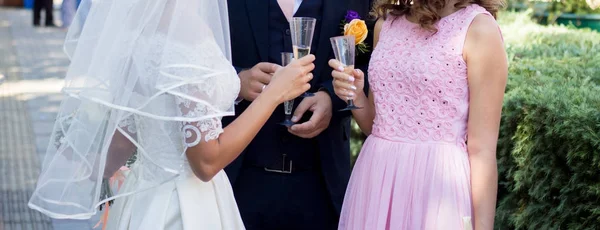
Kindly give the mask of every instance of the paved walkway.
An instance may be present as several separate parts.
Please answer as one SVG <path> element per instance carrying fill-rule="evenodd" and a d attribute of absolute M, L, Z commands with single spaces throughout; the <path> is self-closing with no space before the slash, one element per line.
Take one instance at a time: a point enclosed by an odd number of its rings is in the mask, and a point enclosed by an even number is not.
<path fill-rule="evenodd" d="M 31 12 L 27 10 L 0 8 L 0 75 L 4 76 L 0 81 L 0 230 L 30 230 L 47 229 L 68 230 L 75 229 L 80 230 L 91 229 L 97 218 L 89 221 L 57 220 L 52 220 L 27 207 L 27 202 L 34 188 L 52 129 L 54 120 L 62 98 L 60 92 L 67 67 L 69 62 L 62 50 L 62 44 L 66 32 L 60 29 L 52 28 L 32 28 L 31 23 Z"/>

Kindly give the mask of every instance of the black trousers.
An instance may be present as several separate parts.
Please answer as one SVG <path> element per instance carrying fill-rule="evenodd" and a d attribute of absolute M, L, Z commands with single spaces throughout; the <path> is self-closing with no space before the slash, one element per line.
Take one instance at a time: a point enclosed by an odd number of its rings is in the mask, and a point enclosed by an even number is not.
<path fill-rule="evenodd" d="M 255 167 L 243 167 L 241 170 L 234 186 L 234 192 L 243 221 L 247 230 L 337 230 L 339 217 L 334 209 L 321 172 L 317 171 L 304 171 L 291 174 L 283 174 L 268 172 L 261 168 Z"/>
<path fill-rule="evenodd" d="M 49 26 L 54 25 L 53 18 L 53 0 L 34 0 L 33 19 L 33 24 L 36 25 L 40 25 L 41 13 L 42 10 L 46 11 L 45 12 L 45 25 Z"/>

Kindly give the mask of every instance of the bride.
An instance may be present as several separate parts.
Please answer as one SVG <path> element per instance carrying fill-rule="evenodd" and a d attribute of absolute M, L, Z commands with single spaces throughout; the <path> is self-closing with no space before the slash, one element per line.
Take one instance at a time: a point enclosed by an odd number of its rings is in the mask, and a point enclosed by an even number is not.
<path fill-rule="evenodd" d="M 100 208 L 109 209 L 105 225 L 106 229 L 244 229 L 228 179 L 222 169 L 234 159 L 249 143 L 277 106 L 284 101 L 294 98 L 309 89 L 314 56 L 310 55 L 285 67 L 273 66 L 276 71 L 270 83 L 262 93 L 238 119 L 225 128 L 221 126 L 221 117 L 232 115 L 240 84 L 234 69 L 231 65 L 227 8 L 224 0 L 84 0 L 80 10 L 67 35 L 65 50 L 71 60 L 63 91 L 67 96 L 62 103 L 38 183 L 29 203 L 30 207 L 53 218 L 64 219 L 89 219 Z M 120 170 L 126 164 L 131 167 L 124 171 Z"/>

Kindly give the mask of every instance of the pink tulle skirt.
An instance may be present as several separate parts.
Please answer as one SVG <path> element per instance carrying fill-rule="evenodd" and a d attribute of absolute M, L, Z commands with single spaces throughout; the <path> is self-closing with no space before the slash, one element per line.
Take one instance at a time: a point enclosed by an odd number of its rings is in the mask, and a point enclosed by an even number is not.
<path fill-rule="evenodd" d="M 454 230 L 471 229 L 471 217 L 472 209 L 470 191 L 470 169 L 468 155 L 463 149 L 450 143 L 413 143 L 390 141 L 371 135 L 365 142 L 353 171 L 345 197 L 340 222 L 339 229 L 374 230 L 386 229 L 403 230 L 447 229 Z"/>

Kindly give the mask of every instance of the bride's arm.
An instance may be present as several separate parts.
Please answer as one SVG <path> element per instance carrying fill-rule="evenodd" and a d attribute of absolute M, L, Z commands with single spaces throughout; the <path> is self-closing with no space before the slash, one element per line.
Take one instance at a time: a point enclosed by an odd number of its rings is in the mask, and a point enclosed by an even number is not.
<path fill-rule="evenodd" d="M 121 129 L 116 129 L 114 134 L 111 140 L 107 155 L 107 158 L 103 174 L 103 178 L 109 178 L 113 176 L 113 174 L 126 164 L 127 160 L 132 156 L 135 151 L 136 147 L 120 130 Z M 135 137 L 135 133 L 129 133 L 128 131 L 124 131 L 127 135 Z"/>
<path fill-rule="evenodd" d="M 202 141 L 197 145 L 190 147 L 185 151 L 190 165 L 195 175 L 203 181 L 209 181 L 221 170 L 235 159 L 246 147 L 252 140 L 269 118 L 276 107 L 286 100 L 296 97 L 310 88 L 310 85 L 306 84 L 313 75 L 307 74 L 315 67 L 312 63 L 314 59 L 314 55 L 310 55 L 304 58 L 300 59 L 296 62 L 289 65 L 295 68 L 282 68 L 282 71 L 277 71 L 268 87 L 262 92 L 241 115 L 225 128 L 222 134 L 216 139 L 208 141 Z M 297 72 L 300 68 L 304 71 Z"/>
<path fill-rule="evenodd" d="M 136 150 L 136 146 L 131 142 L 130 138 L 134 140 L 137 138 L 136 127 L 133 115 L 129 115 L 121 120 L 115 130 L 108 148 L 107 156 L 103 173 L 103 178 L 107 179 L 111 177 L 123 166 L 124 166 Z"/>
<path fill-rule="evenodd" d="M 207 142 L 201 141 L 201 143 L 193 147 L 188 148 L 186 154 L 195 175 L 203 181 L 209 181 L 222 169 L 236 158 L 251 141 L 265 123 L 279 103 L 271 93 L 265 90 L 240 116 L 229 125 L 224 128 L 224 132 L 220 135 L 218 139 Z"/>

